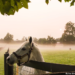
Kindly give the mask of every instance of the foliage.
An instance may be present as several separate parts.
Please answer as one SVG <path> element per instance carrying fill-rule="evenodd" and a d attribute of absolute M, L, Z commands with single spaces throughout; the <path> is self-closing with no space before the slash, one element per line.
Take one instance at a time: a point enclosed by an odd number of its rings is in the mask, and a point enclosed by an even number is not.
<path fill-rule="evenodd" d="M 56 40 L 52 37 L 48 36 L 47 39 L 47 43 L 49 44 L 56 43 Z"/>
<path fill-rule="evenodd" d="M 46 44 L 47 40 L 46 42 L 46 38 L 40 38 L 38 41 L 38 43 L 42 44 Z"/>
<path fill-rule="evenodd" d="M 33 41 L 37 43 L 38 41 L 38 39 L 37 38 L 33 38 Z"/>
<path fill-rule="evenodd" d="M 60 38 L 56 38 L 56 42 L 60 42 Z"/>
<path fill-rule="evenodd" d="M 26 41 L 28 39 L 24 36 L 22 39 L 22 41 Z"/>
<path fill-rule="evenodd" d="M 75 42 L 75 30 L 74 23 L 70 22 L 68 22 L 65 27 L 65 29 L 64 33 L 63 33 L 61 38 L 60 41 L 64 43 L 69 43 L 73 42 L 71 43 Z"/>
<path fill-rule="evenodd" d="M 8 32 L 4 38 L 4 40 L 10 42 L 8 41 L 13 41 L 13 35 L 9 33 Z"/>
<path fill-rule="evenodd" d="M 21 9 L 23 7 L 27 9 L 28 9 L 28 2 L 29 4 L 30 0 L 0 0 L 0 11 L 2 15 L 14 15 L 14 13 L 19 11 L 19 9 Z M 70 2 L 71 1 L 70 6 L 73 6 L 74 4 L 75 0 L 64 0 L 66 2 Z M 49 0 L 45 0 L 46 4 L 49 4 Z M 57 1 L 62 2 L 62 0 L 59 0 Z"/>
<path fill-rule="evenodd" d="M 23 7 L 28 9 L 28 3 L 31 1 L 27 0 L 0 0 L 0 11 L 2 15 L 6 15 L 4 14 L 9 15 L 14 15 L 14 14 L 16 11 L 19 12 L 17 11 Z"/>
<path fill-rule="evenodd" d="M 38 38 L 40 39 L 35 38 L 34 41 L 35 42 L 41 44 L 55 44 L 56 42 L 56 40 L 52 37 L 48 36 L 46 40 L 46 38 Z"/>

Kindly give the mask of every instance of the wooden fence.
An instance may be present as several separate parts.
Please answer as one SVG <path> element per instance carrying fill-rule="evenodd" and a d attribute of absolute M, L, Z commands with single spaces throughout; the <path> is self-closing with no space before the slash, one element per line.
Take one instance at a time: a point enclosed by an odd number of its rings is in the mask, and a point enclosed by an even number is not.
<path fill-rule="evenodd" d="M 40 62 L 36 61 L 30 61 L 27 63 L 23 64 L 23 65 L 31 67 L 42 70 L 52 72 L 44 75 L 75 75 L 75 66 L 71 65 L 70 65 L 56 64 L 54 63 Z M 9 54 L 7 51 L 4 55 L 4 70 L 5 74 L 3 75 L 14 75 L 13 72 L 14 74 L 13 66 L 9 66 L 6 62 L 6 58 L 10 55 Z"/>
<path fill-rule="evenodd" d="M 13 75 L 13 66 L 9 66 L 6 62 L 6 58 L 10 55 L 9 54 L 7 51 L 4 55 L 4 75 Z"/>

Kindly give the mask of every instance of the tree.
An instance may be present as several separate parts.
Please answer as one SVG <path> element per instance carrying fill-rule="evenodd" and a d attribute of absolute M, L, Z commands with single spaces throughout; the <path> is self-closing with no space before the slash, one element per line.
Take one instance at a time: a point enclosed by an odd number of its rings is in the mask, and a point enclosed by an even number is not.
<path fill-rule="evenodd" d="M 56 40 L 52 37 L 48 36 L 47 39 L 47 44 L 52 44 L 56 43 Z"/>
<path fill-rule="evenodd" d="M 23 7 L 27 9 L 28 9 L 28 2 L 29 4 L 30 0 L 0 0 L 0 11 L 2 15 L 6 15 L 4 14 L 9 15 L 15 15 L 13 14 L 17 11 L 18 13 L 19 9 L 21 9 Z M 66 2 L 70 2 L 71 1 L 70 6 L 73 6 L 75 1 L 75 0 L 64 0 Z M 49 4 L 49 0 L 45 0 L 46 4 Z M 60 2 L 62 2 L 62 0 L 57 0 Z"/>
<path fill-rule="evenodd" d="M 56 40 L 52 37 L 48 36 L 47 38 L 38 38 L 40 39 L 34 38 L 34 42 L 36 43 L 43 44 L 55 44 L 56 42 Z"/>
<path fill-rule="evenodd" d="M 61 39 L 59 40 L 62 42 L 69 43 L 70 42 L 74 42 L 75 40 L 75 30 L 74 23 L 70 22 L 69 22 L 67 23 L 66 24 L 65 29 L 63 34 L 62 35 Z"/>
<path fill-rule="evenodd" d="M 26 37 L 24 36 L 22 39 L 22 41 L 26 41 Z"/>
<path fill-rule="evenodd" d="M 60 38 L 56 38 L 56 42 L 60 42 Z"/>
<path fill-rule="evenodd" d="M 46 44 L 46 38 L 39 38 L 38 41 L 39 44 Z"/>
<path fill-rule="evenodd" d="M 4 40 L 8 42 L 13 41 L 13 35 L 9 33 L 8 32 L 4 38 Z"/>
<path fill-rule="evenodd" d="M 38 39 L 37 38 L 33 38 L 33 40 L 36 44 L 38 41 Z"/>

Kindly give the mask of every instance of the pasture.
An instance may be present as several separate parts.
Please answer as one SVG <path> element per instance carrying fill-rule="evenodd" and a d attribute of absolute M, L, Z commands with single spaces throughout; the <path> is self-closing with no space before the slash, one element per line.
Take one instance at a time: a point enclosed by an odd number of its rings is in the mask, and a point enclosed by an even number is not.
<path fill-rule="evenodd" d="M 45 62 L 58 63 L 62 64 L 75 65 L 75 50 L 49 50 L 51 51 L 47 50 L 43 50 L 45 51 L 41 50 L 41 52 L 44 58 Z M 4 54 L 5 50 L 1 50 L 3 51 L 0 51 L 0 75 L 4 75 Z M 10 54 L 12 51 L 14 50 L 10 51 Z"/>
<path fill-rule="evenodd" d="M 53 50 L 49 51 L 43 51 L 41 52 L 44 58 L 45 62 L 57 63 L 61 64 L 74 65 L 75 65 L 75 50 L 58 50 L 54 51 L 56 50 L 52 51 Z"/>
<path fill-rule="evenodd" d="M 4 57 L 1 53 L 0 51 L 0 75 L 4 75 Z"/>

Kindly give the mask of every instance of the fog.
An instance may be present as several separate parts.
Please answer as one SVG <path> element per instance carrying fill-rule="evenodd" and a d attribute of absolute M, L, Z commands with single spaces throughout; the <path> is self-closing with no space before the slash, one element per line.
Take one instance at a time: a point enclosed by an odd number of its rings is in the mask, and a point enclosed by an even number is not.
<path fill-rule="evenodd" d="M 38 48 L 41 50 L 71 50 L 69 49 L 74 50 L 75 50 L 75 45 L 62 44 L 58 44 L 54 45 L 38 45 Z"/>
<path fill-rule="evenodd" d="M 19 43 L 15 44 L 5 43 L 0 43 L 0 51 L 3 55 L 9 48 L 9 52 L 10 54 L 18 49 L 22 44 L 22 43 L 17 44 Z"/>
<path fill-rule="evenodd" d="M 44 45 L 34 44 L 38 47 L 36 48 L 39 48 L 40 51 L 45 51 L 50 50 L 48 51 L 53 50 L 70 50 L 71 47 L 71 50 L 75 50 L 75 45 L 71 45 L 63 44 L 49 45 Z M 6 51 L 9 47 L 10 52 L 11 50 L 12 52 L 17 50 L 23 43 L 9 44 L 11 43 L 0 43 L 0 49 L 1 47 L 0 51 L 2 50 Z"/>

